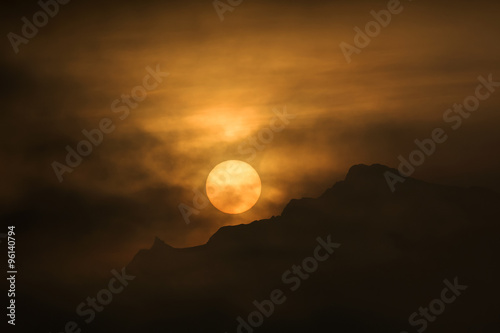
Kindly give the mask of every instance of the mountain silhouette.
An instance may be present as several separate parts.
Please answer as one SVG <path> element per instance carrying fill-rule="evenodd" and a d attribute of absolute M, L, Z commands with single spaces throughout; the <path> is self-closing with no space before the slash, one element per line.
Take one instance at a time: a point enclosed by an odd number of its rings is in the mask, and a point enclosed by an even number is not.
<path fill-rule="evenodd" d="M 125 290 L 87 329 L 93 332 L 222 332 L 395 332 L 461 332 L 474 333 L 491 332 L 500 326 L 498 242 L 500 195 L 493 191 L 477 188 L 461 188 L 431 184 L 411 178 L 398 185 L 395 193 L 391 192 L 384 175 L 388 171 L 398 174 L 396 170 L 380 165 L 356 165 L 350 169 L 344 181 L 338 182 L 317 198 L 305 198 L 290 201 L 281 215 L 243 225 L 222 227 L 203 246 L 181 249 L 173 248 L 157 238 L 150 249 L 139 251 L 127 268 L 127 273 L 136 277 Z M 413 317 L 413 325 L 408 320 L 413 314 L 431 305 L 434 310 L 428 319 L 422 314 Z M 459 290 L 450 290 L 450 284 L 460 285 Z"/>

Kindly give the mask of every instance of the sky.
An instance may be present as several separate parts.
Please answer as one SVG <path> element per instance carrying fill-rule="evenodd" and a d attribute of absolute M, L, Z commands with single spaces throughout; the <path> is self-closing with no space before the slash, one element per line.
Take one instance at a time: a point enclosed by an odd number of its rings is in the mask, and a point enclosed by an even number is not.
<path fill-rule="evenodd" d="M 17 224 L 32 253 L 33 271 L 41 268 L 47 271 L 47 279 L 54 277 L 75 282 L 127 264 L 139 249 L 151 247 L 156 236 L 176 248 L 204 244 L 220 226 L 241 224 L 278 215 L 292 198 L 316 197 L 343 178 L 352 165 L 378 163 L 398 168 L 398 155 L 408 156 L 416 147 L 414 141 L 429 138 L 435 128 L 446 128 L 449 138 L 415 170 L 414 177 L 431 182 L 461 186 L 479 186 L 500 190 L 498 146 L 500 142 L 498 130 L 500 91 L 494 93 L 455 131 L 442 118 L 446 110 L 474 94 L 480 76 L 500 81 L 500 46 L 494 33 L 499 31 L 498 4 L 485 1 L 436 4 L 428 1 L 402 1 L 400 14 L 393 14 L 390 23 L 347 62 L 340 46 L 342 42 L 354 45 L 355 27 L 363 28 L 374 19 L 370 12 L 388 9 L 387 1 L 269 1 L 247 0 L 223 14 L 223 21 L 210 1 L 81 2 L 76 0 L 60 6 L 58 13 L 16 52 L 7 36 L 10 31 L 20 35 L 23 15 L 31 19 L 40 8 L 36 3 L 3 5 L 2 30 L 4 34 L 0 64 L 2 90 L 0 169 L 4 176 L 0 193 L 0 213 L 3 225 Z M 227 160 L 244 160 L 254 167 L 262 181 L 262 196 L 250 211 L 236 215 L 223 214 L 210 204 L 189 217 L 187 224 L 178 205 L 193 206 L 193 199 L 204 194 L 207 175 L 218 164 Z M 85 137 L 82 131 L 98 128 L 103 119 L 110 119 L 113 128 L 80 164 L 60 182 L 53 168 L 54 161 L 65 163 L 67 145 L 75 149 Z M 142 84 L 153 71 L 162 73 L 144 99 L 126 111 L 120 99 Z M 278 122 L 275 117 L 286 112 L 289 116 L 279 131 L 271 130 L 272 138 L 256 142 Z"/>

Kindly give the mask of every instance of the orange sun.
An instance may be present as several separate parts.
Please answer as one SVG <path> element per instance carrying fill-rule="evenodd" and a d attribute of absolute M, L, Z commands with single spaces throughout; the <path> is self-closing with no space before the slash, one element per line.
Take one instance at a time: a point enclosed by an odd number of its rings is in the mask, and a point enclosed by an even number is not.
<path fill-rule="evenodd" d="M 233 160 L 229 160 L 219 164 L 209 173 L 206 183 L 206 189 L 207 195 L 210 201 L 216 208 L 225 213 L 232 214 L 239 214 L 248 210 L 254 206 L 260 197 L 261 191 L 261 181 L 259 175 L 253 167 L 243 161 Z"/>

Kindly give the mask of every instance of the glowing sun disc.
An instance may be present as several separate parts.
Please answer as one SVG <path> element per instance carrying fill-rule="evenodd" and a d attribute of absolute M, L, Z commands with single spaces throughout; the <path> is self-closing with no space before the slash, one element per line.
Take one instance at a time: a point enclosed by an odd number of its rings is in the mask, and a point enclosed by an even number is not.
<path fill-rule="evenodd" d="M 239 214 L 249 210 L 255 205 L 259 198 L 261 193 L 261 181 L 259 176 L 255 169 L 247 163 L 237 160 L 229 160 L 216 165 L 208 175 L 206 183 L 206 192 L 210 201 L 216 208 L 225 213 L 232 214 Z"/>

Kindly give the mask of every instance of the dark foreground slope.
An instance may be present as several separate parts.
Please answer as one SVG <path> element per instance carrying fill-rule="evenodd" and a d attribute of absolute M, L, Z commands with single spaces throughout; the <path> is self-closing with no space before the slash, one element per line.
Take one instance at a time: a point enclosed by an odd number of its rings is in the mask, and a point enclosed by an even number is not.
<path fill-rule="evenodd" d="M 280 216 L 243 225 L 222 228 L 203 246 L 185 249 L 174 249 L 157 239 L 151 249 L 140 251 L 128 267 L 128 272 L 137 277 L 86 330 L 94 332 L 238 332 L 238 317 L 248 323 L 248 316 L 256 309 L 255 300 L 264 305 L 262 320 L 255 312 L 250 319 L 261 326 L 254 328 L 240 328 L 239 332 L 416 332 L 425 327 L 427 332 L 477 333 L 498 331 L 500 324 L 499 286 L 500 276 L 498 253 L 500 195 L 486 190 L 446 187 L 409 179 L 391 194 L 383 175 L 388 168 L 378 165 L 369 166 L 359 165 L 351 168 L 345 180 L 336 184 L 317 199 L 292 200 Z M 304 259 L 315 255 L 322 260 L 315 269 L 314 260 L 309 259 L 305 262 L 310 273 L 301 271 L 302 278 L 293 278 L 293 273 L 286 273 L 295 265 L 302 265 Z M 409 325 L 408 318 L 421 307 L 428 307 L 431 301 L 437 316 L 429 312 L 428 319 L 419 315 L 413 318 L 419 324 Z M 318 247 L 318 236 L 327 243 L 329 234 L 332 242 L 341 244 L 326 260 L 327 250 Z M 442 293 L 447 279 L 453 284 L 456 277 L 459 284 L 468 286 L 466 290 Z M 272 313 L 267 301 L 273 291 L 280 304 L 275 304 Z M 442 295 L 450 304 L 441 303 Z"/>

